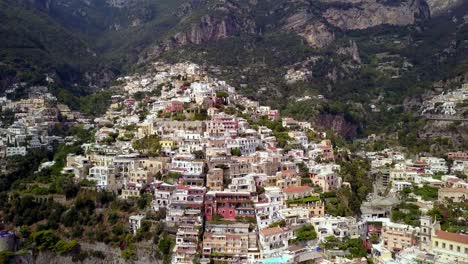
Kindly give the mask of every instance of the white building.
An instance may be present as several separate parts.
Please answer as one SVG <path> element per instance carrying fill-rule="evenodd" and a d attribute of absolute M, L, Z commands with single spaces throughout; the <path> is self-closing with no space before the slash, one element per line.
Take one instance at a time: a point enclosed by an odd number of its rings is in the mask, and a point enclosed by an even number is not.
<path fill-rule="evenodd" d="M 113 183 L 114 179 L 114 169 L 113 167 L 103 166 L 97 166 L 90 168 L 89 173 L 87 177 L 88 180 L 93 181 L 96 183 L 96 187 L 100 189 L 108 189 L 109 185 Z"/>
<path fill-rule="evenodd" d="M 284 201 L 284 195 L 279 187 L 264 187 L 265 191 L 264 196 L 266 200 L 261 200 L 257 203 L 254 204 L 255 209 L 256 213 L 257 224 L 259 228 L 265 228 L 269 226 L 269 225 L 273 223 L 281 220 L 281 217 L 278 211 L 285 208 Z"/>
<path fill-rule="evenodd" d="M 359 231 L 358 224 L 354 217 L 340 217 L 326 216 L 324 217 L 315 217 L 311 218 L 311 222 L 315 229 L 317 233 L 319 240 L 323 240 L 329 236 L 334 236 L 341 240 L 347 237 L 353 238 L 357 238 L 359 235 Z"/>
<path fill-rule="evenodd" d="M 240 138 L 231 139 L 227 139 L 226 142 L 227 148 L 231 149 L 235 149 L 236 148 L 240 149 L 242 155 L 249 155 L 255 153 L 259 145 L 259 141 L 257 138 L 253 137 L 244 138 L 242 137 L 238 137 Z"/>
<path fill-rule="evenodd" d="M 174 157 L 171 164 L 171 168 L 173 169 L 181 172 L 188 175 L 199 175 L 203 173 L 204 163 L 204 161 L 200 160 L 195 160 L 194 156 L 192 155 L 179 155 L 175 157 Z"/>
<path fill-rule="evenodd" d="M 431 157 L 422 157 L 421 160 L 422 161 L 426 162 L 429 166 L 430 171 L 433 173 L 439 173 L 437 172 L 447 173 L 448 171 L 448 167 L 446 162 L 445 159 L 441 158 Z"/>
<path fill-rule="evenodd" d="M 133 234 L 136 234 L 139 228 L 141 228 L 142 222 L 142 221 L 145 217 L 145 215 L 140 214 L 138 215 L 133 215 L 129 217 L 129 228 Z"/>
<path fill-rule="evenodd" d="M 23 147 L 7 147 L 6 150 L 6 157 L 17 156 L 15 155 L 25 156 L 27 154 L 26 147 L 22 146 Z"/>
<path fill-rule="evenodd" d="M 277 227 L 267 228 L 259 230 L 259 239 L 261 258 L 268 258 L 282 255 L 288 247 L 288 241 L 293 238 L 293 231 L 286 228 Z"/>
<path fill-rule="evenodd" d="M 404 189 L 412 186 L 413 185 L 409 182 L 403 181 L 393 181 L 392 184 L 392 189 L 396 192 L 400 192 Z"/>

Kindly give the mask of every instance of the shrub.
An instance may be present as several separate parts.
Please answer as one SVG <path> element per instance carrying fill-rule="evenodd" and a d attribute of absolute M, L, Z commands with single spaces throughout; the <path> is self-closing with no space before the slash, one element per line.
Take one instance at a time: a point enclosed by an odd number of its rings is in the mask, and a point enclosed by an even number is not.
<path fill-rule="evenodd" d="M 69 252 L 76 248 L 78 246 L 78 242 L 74 240 L 68 242 L 61 240 L 59 240 L 56 244 L 54 248 L 54 251 L 59 255 L 61 255 Z"/>

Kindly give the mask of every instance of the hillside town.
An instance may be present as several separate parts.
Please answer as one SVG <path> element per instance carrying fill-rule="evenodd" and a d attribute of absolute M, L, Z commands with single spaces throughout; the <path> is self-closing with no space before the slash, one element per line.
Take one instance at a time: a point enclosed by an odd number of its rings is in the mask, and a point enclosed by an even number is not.
<path fill-rule="evenodd" d="M 428 100 L 424 101 L 421 110 L 422 114 L 426 114 L 427 115 L 432 114 L 436 114 L 444 116 L 460 116 L 462 117 L 466 115 L 465 112 L 467 107 L 466 102 L 468 99 L 468 83 L 465 83 L 459 88 L 452 91 L 442 93 L 433 97 Z"/>
<path fill-rule="evenodd" d="M 210 77 L 202 67 L 191 63 L 168 64 L 156 62 L 148 72 L 119 78 L 121 90 L 112 96 L 112 102 L 105 114 L 92 120 L 60 103 L 42 87 L 33 88 L 26 99 L 14 101 L 0 97 L 1 111 L 11 113 L 11 122 L 0 124 L 0 159 L 27 155 L 31 150 L 75 143 L 77 138 L 70 136 L 60 136 L 58 123 L 68 123 L 93 133 L 93 140 L 80 144 L 84 154 L 68 154 L 61 173 L 72 177 L 75 183 L 85 182 L 98 191 L 116 193 L 121 200 L 150 197 L 149 207 L 128 217 L 128 229 L 136 236 L 149 214 L 160 213 L 164 215 L 162 221 L 175 242 L 171 250 L 171 263 L 247 263 L 251 264 L 286 263 L 360 264 L 369 263 L 468 263 L 468 209 L 465 204 L 468 199 L 468 152 L 451 152 L 442 157 L 425 154 L 412 155 L 397 147 L 371 151 L 362 149 L 354 152 L 334 144 L 329 131 L 319 131 L 312 123 L 284 116 L 277 110 L 241 95 L 225 81 Z M 356 200 L 343 201 L 349 191 L 365 197 L 353 212 L 341 205 L 352 207 Z M 349 168 L 351 162 L 362 163 L 364 182 L 357 181 L 359 173 Z M 446 104 L 452 103 L 451 96 L 443 105 L 443 114 L 452 115 Z M 466 98 L 466 84 L 460 91 L 451 95 Z M 44 161 L 40 167 L 53 166 L 53 161 Z M 303 76 L 291 72 L 291 81 Z M 365 184 L 372 187 L 366 192 Z"/>

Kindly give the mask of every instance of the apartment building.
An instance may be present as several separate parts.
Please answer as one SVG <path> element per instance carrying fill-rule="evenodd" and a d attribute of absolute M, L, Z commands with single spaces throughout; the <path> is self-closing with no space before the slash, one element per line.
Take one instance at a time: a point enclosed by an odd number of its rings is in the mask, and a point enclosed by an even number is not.
<path fill-rule="evenodd" d="M 382 239 L 384 242 L 385 247 L 392 251 L 400 251 L 407 248 L 411 247 L 417 244 L 417 240 L 419 233 L 419 228 L 416 228 L 409 225 L 390 222 L 384 222 L 382 232 Z"/>

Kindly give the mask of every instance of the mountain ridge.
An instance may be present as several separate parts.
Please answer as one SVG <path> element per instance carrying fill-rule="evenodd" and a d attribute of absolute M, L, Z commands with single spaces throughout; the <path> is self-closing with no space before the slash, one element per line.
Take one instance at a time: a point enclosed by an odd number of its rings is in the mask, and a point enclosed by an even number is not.
<path fill-rule="evenodd" d="M 46 73 L 53 76 L 63 88 L 77 95 L 105 87 L 115 76 L 141 69 L 156 59 L 177 61 L 186 60 L 220 67 L 225 79 L 245 88 L 244 93 L 269 104 L 295 108 L 285 100 L 312 94 L 321 94 L 330 100 L 348 106 L 333 114 L 346 115 L 345 111 L 350 111 L 361 118 L 350 118 L 354 122 L 362 122 L 371 110 L 369 101 L 378 108 L 401 106 L 406 97 L 416 95 L 431 87 L 433 82 L 465 73 L 468 56 L 466 50 L 467 4 L 449 0 L 376 0 L 259 0 L 242 3 L 232 0 L 215 1 L 211 0 L 174 1 L 122 0 L 73 1 L 69 0 L 23 0 L 19 2 L 2 0 L 2 4 L 8 3 L 10 8 L 0 11 L 14 17 L 13 8 L 26 12 L 22 16 L 40 17 L 45 22 L 36 26 L 56 32 L 60 36 L 47 35 L 32 53 L 29 67 L 20 67 L 13 63 L 0 65 L 0 77 L 3 89 L 27 76 L 34 63 L 38 71 L 33 78 L 25 78 L 33 84 L 43 84 Z M 52 40 L 61 47 L 74 47 L 61 39 L 77 43 L 78 52 L 67 49 L 47 49 L 55 56 L 45 56 L 42 49 Z M 28 34 L 18 36 L 4 29 L 0 33 L 21 43 L 29 38 Z M 308 73 L 301 79 L 293 82 L 287 80 L 287 71 Z M 10 54 L 13 62 L 23 54 L 7 47 L 2 51 Z M 442 8 L 447 11 L 431 16 L 431 10 Z M 29 20 L 21 21 L 28 27 Z M 45 65 L 34 62 L 43 60 Z"/>

